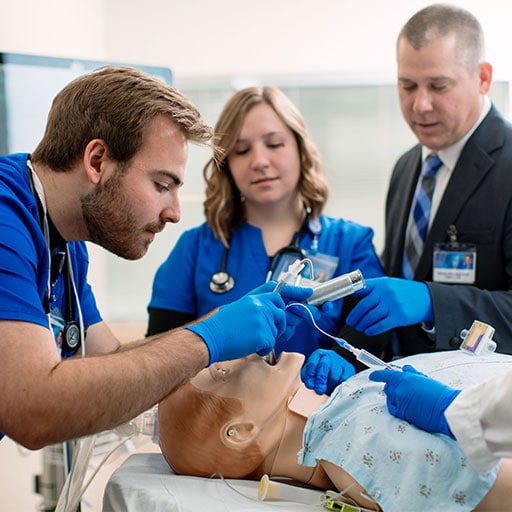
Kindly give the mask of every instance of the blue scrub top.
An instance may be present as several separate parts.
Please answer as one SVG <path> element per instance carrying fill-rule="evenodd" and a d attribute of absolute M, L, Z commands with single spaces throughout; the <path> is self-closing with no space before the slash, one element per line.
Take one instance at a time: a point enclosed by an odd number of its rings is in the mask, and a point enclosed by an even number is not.
<path fill-rule="evenodd" d="M 233 301 L 265 282 L 270 263 L 270 259 L 266 252 L 260 229 L 247 223 L 243 224 L 233 232 L 225 270 L 234 278 L 235 284 L 232 290 L 222 294 L 213 293 L 210 289 L 211 275 L 221 270 L 225 249 L 206 222 L 183 233 L 168 257 L 155 274 L 149 307 L 181 312 L 199 317 L 222 305 Z M 322 215 L 318 220 L 306 226 L 300 236 L 299 247 L 338 257 L 338 263 L 333 278 L 359 268 L 365 278 L 383 276 L 384 272 L 373 246 L 373 232 L 370 228 L 348 221 Z M 331 348 L 332 340 L 319 334 L 310 322 L 303 322 L 297 327 L 294 337 L 287 342 L 280 342 L 276 347 L 277 355 L 282 351 L 300 352 L 307 356 L 317 348 Z M 343 298 L 333 302 L 322 317 L 320 328 L 335 335 L 341 326 L 340 317 Z"/>
<path fill-rule="evenodd" d="M 28 154 L 15 154 L 0 157 L 0 319 L 35 323 L 49 328 L 48 316 L 42 303 L 47 293 L 49 265 L 47 246 L 43 231 L 39 225 L 37 203 L 31 188 L 29 171 L 26 165 Z M 90 286 L 87 282 L 88 256 L 86 245 L 82 242 L 70 242 L 68 246 L 73 268 L 73 273 L 85 327 L 102 321 Z M 61 272 L 57 277 L 51 287 L 50 307 L 58 323 L 65 323 L 67 313 L 65 287 L 65 279 Z M 74 306 L 74 321 L 78 320 L 77 310 Z M 0 432 L 0 439 L 4 436 Z"/>
<path fill-rule="evenodd" d="M 49 326 L 47 313 L 42 304 L 47 292 L 49 266 L 47 246 L 43 231 L 39 225 L 37 203 L 30 185 L 29 171 L 26 165 L 28 154 L 17 154 L 0 157 L 0 319 L 21 321 L 35 323 L 45 327 Z M 74 273 L 74 277 L 85 326 L 100 322 L 101 318 L 90 286 L 87 282 L 88 252 L 84 242 L 69 242 L 68 246 Z M 51 307 L 54 312 L 67 312 L 65 300 L 65 276 L 61 273 L 51 286 Z M 76 306 L 74 318 L 77 321 Z"/>

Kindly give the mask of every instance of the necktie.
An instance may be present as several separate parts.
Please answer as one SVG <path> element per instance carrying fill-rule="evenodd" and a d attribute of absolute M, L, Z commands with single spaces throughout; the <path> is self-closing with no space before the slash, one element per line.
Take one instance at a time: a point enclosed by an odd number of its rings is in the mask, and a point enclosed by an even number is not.
<path fill-rule="evenodd" d="M 435 183 L 435 174 L 443 163 L 439 157 L 435 154 L 431 154 L 425 161 L 421 173 L 422 178 L 413 205 L 413 220 L 406 243 L 404 253 L 402 269 L 403 278 L 412 279 L 417 265 L 423 250 L 424 243 L 429 223 L 432 197 Z"/>

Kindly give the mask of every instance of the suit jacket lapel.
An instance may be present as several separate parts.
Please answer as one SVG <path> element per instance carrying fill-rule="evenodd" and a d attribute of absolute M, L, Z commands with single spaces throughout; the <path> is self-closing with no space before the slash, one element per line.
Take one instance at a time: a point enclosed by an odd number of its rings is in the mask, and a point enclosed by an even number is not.
<path fill-rule="evenodd" d="M 492 122 L 497 113 L 493 107 L 488 115 L 466 144 L 462 152 L 450 179 L 427 237 L 423 253 L 416 270 L 416 278 L 423 279 L 430 274 L 432 266 L 432 256 L 435 243 L 448 241 L 447 231 L 449 225 L 455 224 L 460 211 L 470 196 L 473 195 L 494 165 L 494 159 L 488 154 L 503 145 L 503 134 L 498 125 Z"/>
<path fill-rule="evenodd" d="M 393 211 L 388 211 L 388 218 L 394 224 L 388 224 L 387 228 L 388 232 L 388 245 L 393 249 L 389 251 L 390 256 L 389 271 L 392 275 L 401 275 L 401 265 L 404 246 L 405 235 L 411 206 L 414 196 L 416 185 L 420 172 L 421 146 L 417 145 L 412 151 L 405 162 L 401 163 L 401 171 L 403 175 L 397 178 L 396 190 L 390 191 L 393 196 L 402 198 L 399 200 L 394 200 L 392 204 Z M 410 171 L 415 168 L 415 172 Z"/>

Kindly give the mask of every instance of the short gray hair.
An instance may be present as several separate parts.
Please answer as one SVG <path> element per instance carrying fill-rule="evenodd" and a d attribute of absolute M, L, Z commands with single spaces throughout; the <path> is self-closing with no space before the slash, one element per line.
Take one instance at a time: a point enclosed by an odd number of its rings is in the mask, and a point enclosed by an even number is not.
<path fill-rule="evenodd" d="M 458 59 L 459 63 L 468 69 L 475 69 L 485 60 L 485 46 L 483 30 L 479 22 L 474 15 L 464 9 L 446 4 L 433 4 L 419 11 L 410 18 L 399 33 L 398 42 L 403 38 L 418 50 L 430 42 L 454 34 L 456 39 Z"/>

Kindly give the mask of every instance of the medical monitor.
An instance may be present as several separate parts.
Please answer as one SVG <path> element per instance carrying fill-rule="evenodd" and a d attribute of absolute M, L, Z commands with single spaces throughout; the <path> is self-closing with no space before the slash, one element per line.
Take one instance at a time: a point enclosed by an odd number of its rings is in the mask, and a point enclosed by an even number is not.
<path fill-rule="evenodd" d="M 171 85 L 173 78 L 171 69 L 164 67 L 113 62 L 66 58 L 5 52 L 0 52 L 0 154 L 20 152 L 29 152 L 33 151 L 43 135 L 47 117 L 53 98 L 65 85 L 78 76 L 105 65 L 127 65 L 144 71 Z"/>

